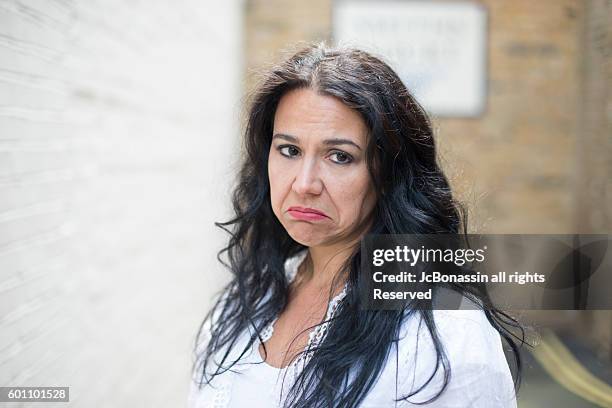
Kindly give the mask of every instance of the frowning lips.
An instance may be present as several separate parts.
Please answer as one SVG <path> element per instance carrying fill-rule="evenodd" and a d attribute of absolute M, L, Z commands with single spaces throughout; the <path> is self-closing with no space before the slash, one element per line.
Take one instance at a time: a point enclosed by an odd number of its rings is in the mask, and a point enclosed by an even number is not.
<path fill-rule="evenodd" d="M 287 211 L 291 213 L 295 213 L 292 215 L 299 215 L 299 212 L 300 213 L 305 215 L 316 216 L 329 218 L 324 212 L 316 209 L 305 207 L 295 206 L 291 206 Z"/>

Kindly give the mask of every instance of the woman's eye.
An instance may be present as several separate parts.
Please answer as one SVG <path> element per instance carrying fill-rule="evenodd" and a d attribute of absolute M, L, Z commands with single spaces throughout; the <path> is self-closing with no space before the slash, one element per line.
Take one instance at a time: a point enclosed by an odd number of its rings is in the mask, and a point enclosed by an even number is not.
<path fill-rule="evenodd" d="M 331 155 L 336 157 L 336 160 L 331 160 L 334 162 L 340 164 L 347 164 L 351 162 L 352 162 L 352 157 L 346 153 L 342 152 L 335 152 Z"/>
<path fill-rule="evenodd" d="M 278 149 L 281 154 L 288 157 L 292 157 L 298 154 L 299 150 L 294 146 L 288 145 L 284 145 L 286 146 L 280 146 Z"/>
<path fill-rule="evenodd" d="M 284 157 L 292 158 L 300 154 L 300 150 L 296 146 L 290 145 L 280 145 L 277 149 Z M 347 164 L 352 162 L 353 160 L 352 156 L 344 152 L 340 151 L 335 151 L 331 155 L 335 159 L 332 159 L 333 162 L 339 164 Z"/>

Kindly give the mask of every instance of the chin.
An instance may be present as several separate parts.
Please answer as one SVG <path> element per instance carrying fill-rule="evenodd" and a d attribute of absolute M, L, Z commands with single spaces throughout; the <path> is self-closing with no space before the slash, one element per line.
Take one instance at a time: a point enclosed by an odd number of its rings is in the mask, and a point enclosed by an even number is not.
<path fill-rule="evenodd" d="M 319 233 L 315 232 L 311 226 L 297 226 L 293 225 L 295 226 L 290 226 L 286 229 L 291 238 L 295 241 L 303 245 L 308 247 L 317 246 L 325 242 L 326 238 Z"/>

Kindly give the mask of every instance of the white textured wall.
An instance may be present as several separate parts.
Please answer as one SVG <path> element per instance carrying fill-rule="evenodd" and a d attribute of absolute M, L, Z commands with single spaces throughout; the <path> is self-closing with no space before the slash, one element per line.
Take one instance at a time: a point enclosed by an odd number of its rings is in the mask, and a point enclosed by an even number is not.
<path fill-rule="evenodd" d="M 192 341 L 211 294 L 227 277 L 214 257 L 227 238 L 212 223 L 228 216 L 229 187 L 237 158 L 238 116 L 241 66 L 241 1 L 0 0 L 0 386 L 70 386 L 72 407 L 177 407 L 186 404 Z"/>

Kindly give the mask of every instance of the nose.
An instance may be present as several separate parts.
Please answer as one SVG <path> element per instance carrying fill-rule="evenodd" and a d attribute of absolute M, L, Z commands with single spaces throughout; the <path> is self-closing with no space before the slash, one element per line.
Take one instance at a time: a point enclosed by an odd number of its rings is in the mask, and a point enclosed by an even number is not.
<path fill-rule="evenodd" d="M 317 195 L 321 194 L 323 186 L 322 180 L 321 180 L 317 166 L 316 160 L 313 159 L 309 160 L 304 159 L 298 169 L 292 188 L 297 195 Z"/>

